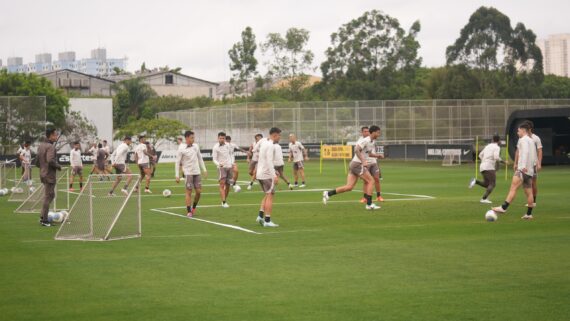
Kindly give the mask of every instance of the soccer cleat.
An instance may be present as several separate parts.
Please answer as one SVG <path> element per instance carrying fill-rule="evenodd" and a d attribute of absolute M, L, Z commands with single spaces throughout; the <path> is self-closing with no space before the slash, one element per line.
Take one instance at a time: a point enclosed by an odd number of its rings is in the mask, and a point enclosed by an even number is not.
<path fill-rule="evenodd" d="M 128 191 L 127 190 L 123 188 L 122 190 L 121 188 L 121 192 L 126 196 L 128 196 Z M 137 192 L 139 191 L 134 191 Z"/>
<path fill-rule="evenodd" d="M 151 194 L 153 193 L 149 190 L 151 189 L 145 188 L 145 191 L 143 192 L 150 194 Z"/>
<path fill-rule="evenodd" d="M 375 199 L 379 202 L 384 202 L 384 200 L 382 196 L 379 196 Z"/>
<path fill-rule="evenodd" d="M 48 227 L 52 226 L 49 222 L 43 221 L 42 222 L 41 220 L 40 225 L 44 227 Z"/>
<path fill-rule="evenodd" d="M 327 191 L 324 191 L 323 194 L 323 198 L 322 198 L 324 206 L 325 205 L 326 205 L 330 197 L 331 196 L 329 196 Z"/>
<path fill-rule="evenodd" d="M 264 221 L 263 223 L 263 227 L 278 227 L 279 225 L 274 223 L 274 222 L 271 221 L 267 222 Z"/>
<path fill-rule="evenodd" d="M 482 199 L 481 198 L 480 203 L 487 204 L 492 204 L 492 201 L 491 201 L 487 199 Z"/>
<path fill-rule="evenodd" d="M 233 186 L 233 189 L 235 193 L 237 193 L 241 191 L 241 187 L 240 186 L 236 184 L 236 185 Z"/>
<path fill-rule="evenodd" d="M 473 188 L 476 183 L 476 179 L 474 178 L 472 178 L 470 182 L 468 187 L 471 189 Z"/>
<path fill-rule="evenodd" d="M 299 188 L 303 188 L 307 186 L 305 184 L 301 184 L 300 186 L 299 184 Z"/>
<path fill-rule="evenodd" d="M 363 204 L 365 204 L 367 202 L 366 198 L 362 197 L 359 202 Z"/>
<path fill-rule="evenodd" d="M 520 218 L 526 220 L 531 220 L 533 219 L 533 215 L 531 215 L 526 214 Z"/>
<path fill-rule="evenodd" d="M 252 184 L 248 184 L 247 189 L 247 190 L 251 190 L 252 188 Z"/>
<path fill-rule="evenodd" d="M 375 205 L 377 204 L 372 203 L 371 205 L 366 205 L 366 210 L 376 210 L 381 208 L 382 207 Z"/>
<path fill-rule="evenodd" d="M 115 195 L 113 192 L 109 192 L 107 195 L 107 196 L 112 197 L 116 196 Z"/>
<path fill-rule="evenodd" d="M 292 190 L 293 190 L 293 185 L 289 183 L 288 186 L 289 189 Z"/>
<path fill-rule="evenodd" d="M 191 211 L 187 213 L 187 217 L 190 218 L 194 217 L 193 216 L 193 215 L 192 211 Z"/>
<path fill-rule="evenodd" d="M 264 218 L 263 218 L 258 215 L 256 218 L 256 222 L 263 226 L 264 220 Z"/>
<path fill-rule="evenodd" d="M 506 209 L 505 211 L 501 206 L 496 207 L 492 208 L 493 211 L 497 213 L 506 213 Z"/>
<path fill-rule="evenodd" d="M 296 182 L 294 185 L 295 188 L 298 188 L 299 186 Z"/>
<path fill-rule="evenodd" d="M 227 202 L 223 202 L 222 204 L 222 208 L 229 208 L 230 207 L 228 203 L 227 205 Z"/>

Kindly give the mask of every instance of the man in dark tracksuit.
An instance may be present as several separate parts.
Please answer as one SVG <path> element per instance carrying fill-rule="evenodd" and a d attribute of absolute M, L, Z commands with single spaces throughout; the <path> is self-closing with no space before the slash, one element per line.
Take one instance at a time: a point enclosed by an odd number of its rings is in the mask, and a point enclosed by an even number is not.
<path fill-rule="evenodd" d="M 57 162 L 56 152 L 54 144 L 57 140 L 59 135 L 55 129 L 46 129 L 46 140 L 39 145 L 37 153 L 37 163 L 40 168 L 40 179 L 44 187 L 45 195 L 43 205 L 41 212 L 40 223 L 43 226 L 51 226 L 48 220 L 48 213 L 50 204 L 55 197 L 56 175 L 56 170 L 61 170 L 61 166 Z"/>

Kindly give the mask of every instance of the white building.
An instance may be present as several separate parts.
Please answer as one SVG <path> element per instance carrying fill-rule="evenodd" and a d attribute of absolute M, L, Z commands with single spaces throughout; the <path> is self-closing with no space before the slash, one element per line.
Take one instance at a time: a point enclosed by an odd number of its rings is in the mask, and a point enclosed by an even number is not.
<path fill-rule="evenodd" d="M 546 39 L 540 39 L 536 42 L 542 52 L 543 57 L 544 73 L 549 74 L 566 77 L 570 77 L 570 34 L 563 34 L 551 35 Z"/>

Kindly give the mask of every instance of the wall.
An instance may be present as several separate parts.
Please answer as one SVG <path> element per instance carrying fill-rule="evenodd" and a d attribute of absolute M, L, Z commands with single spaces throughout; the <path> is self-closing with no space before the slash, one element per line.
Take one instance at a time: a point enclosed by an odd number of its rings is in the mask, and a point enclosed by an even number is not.
<path fill-rule="evenodd" d="M 81 112 L 88 120 L 92 121 L 97 128 L 98 137 L 102 140 L 106 140 L 111 144 L 113 141 L 113 119 L 112 98 L 70 98 L 70 110 Z"/>

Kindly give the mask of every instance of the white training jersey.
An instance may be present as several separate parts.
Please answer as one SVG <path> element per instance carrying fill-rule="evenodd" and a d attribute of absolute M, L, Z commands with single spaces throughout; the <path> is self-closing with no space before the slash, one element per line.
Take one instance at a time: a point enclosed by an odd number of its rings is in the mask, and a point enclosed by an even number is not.
<path fill-rule="evenodd" d="M 481 160 L 480 168 L 480 172 L 487 171 L 492 171 L 496 170 L 496 162 L 501 160 L 500 155 L 500 146 L 496 143 L 490 143 L 479 153 L 479 157 Z"/>
<path fill-rule="evenodd" d="M 262 137 L 261 139 L 253 144 L 252 151 L 252 156 L 251 161 L 257 162 L 259 158 L 259 148 L 261 143 L 263 139 Z"/>
<path fill-rule="evenodd" d="M 304 160 L 304 153 L 305 149 L 301 142 L 297 141 L 294 143 L 289 143 L 289 152 L 293 159 L 293 162 L 299 162 Z"/>
<path fill-rule="evenodd" d="M 70 165 L 73 167 L 81 167 L 83 166 L 81 156 L 81 151 L 78 149 L 72 149 L 70 152 Z"/>
<path fill-rule="evenodd" d="M 370 156 L 370 154 L 366 154 L 366 159 L 368 164 L 378 163 L 377 162 L 377 158 L 373 157 Z M 371 151 L 375 153 L 376 151 L 376 149 L 375 142 L 372 142 L 372 145 L 371 145 L 373 149 Z M 366 138 L 364 137 L 360 137 L 356 144 L 357 146 L 359 143 L 360 142 Z"/>
<path fill-rule="evenodd" d="M 231 148 L 229 144 L 225 143 L 222 146 L 218 143 L 216 143 L 213 148 L 212 151 L 212 159 L 214 163 L 217 167 L 231 168 L 233 164 L 232 161 L 230 151 Z"/>
<path fill-rule="evenodd" d="M 18 154 L 23 158 L 22 163 L 27 164 L 29 165 L 31 162 L 31 151 L 28 149 L 24 149 L 26 148 L 22 149 L 21 149 Z"/>
<path fill-rule="evenodd" d="M 526 175 L 534 176 L 534 166 L 536 165 L 537 157 L 537 151 L 536 146 L 534 142 L 530 137 L 526 135 L 518 139 L 517 147 L 519 155 L 517 166 L 517 170 L 526 169 Z"/>
<path fill-rule="evenodd" d="M 142 143 L 140 143 L 135 147 L 134 151 L 136 154 L 138 160 L 137 161 L 138 164 L 146 164 L 150 162 L 149 157 L 146 153 L 147 152 L 147 148 L 146 144 Z"/>
<path fill-rule="evenodd" d="M 96 146 L 92 146 L 88 151 L 88 153 L 92 154 L 93 155 L 97 155 L 98 149 Z"/>
<path fill-rule="evenodd" d="M 175 177 L 179 179 L 180 175 L 179 171 L 180 167 L 182 167 L 184 175 L 200 175 L 201 171 L 206 173 L 206 169 L 198 144 L 193 144 L 190 146 L 184 144 L 186 147 L 177 151 L 177 154 L 175 166 Z"/>
<path fill-rule="evenodd" d="M 129 150 L 129 145 L 123 142 L 117 148 L 114 152 L 111 158 L 113 166 L 114 164 L 125 165 Z"/>
<path fill-rule="evenodd" d="M 229 145 L 230 151 L 230 156 L 232 165 L 235 164 L 235 150 L 240 148 L 235 144 L 231 143 L 225 143 Z"/>
<path fill-rule="evenodd" d="M 187 144 L 186 143 L 182 143 L 178 145 L 177 150 L 178 151 L 185 149 L 187 146 Z"/>
<path fill-rule="evenodd" d="M 539 149 L 543 149 L 543 146 L 540 137 L 535 134 L 531 134 L 530 136 L 534 143 L 536 147 L 537 151 L 537 159 L 535 165 L 537 165 L 538 161 L 538 151 Z"/>
<path fill-rule="evenodd" d="M 278 143 L 275 143 L 274 150 L 274 166 L 284 166 L 284 162 L 282 148 Z"/>
<path fill-rule="evenodd" d="M 356 153 L 356 147 L 359 146 L 362 150 L 362 154 L 368 162 L 368 158 L 370 158 L 370 154 L 371 152 L 375 152 L 375 142 L 371 140 L 370 136 L 366 137 L 358 140 L 355 146 L 355 152 L 352 161 L 356 162 L 361 163 L 361 161 L 358 157 Z"/>
<path fill-rule="evenodd" d="M 275 148 L 276 144 L 271 140 L 267 138 L 262 138 L 259 148 L 259 157 L 257 165 L 256 178 L 261 180 L 270 179 L 274 179 L 276 175 L 275 174 L 274 162 L 275 156 Z"/>

